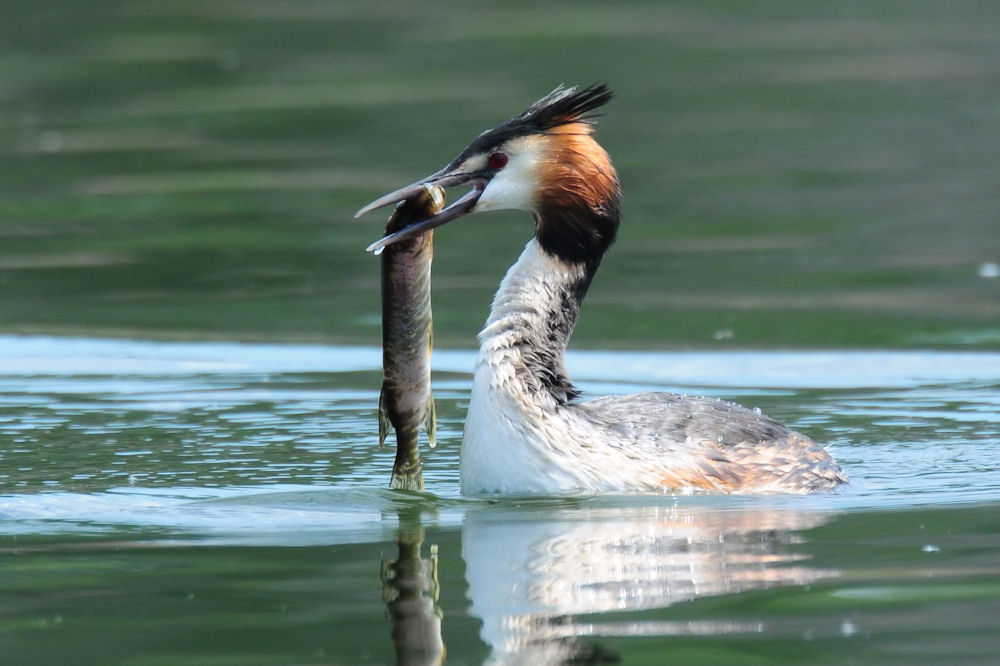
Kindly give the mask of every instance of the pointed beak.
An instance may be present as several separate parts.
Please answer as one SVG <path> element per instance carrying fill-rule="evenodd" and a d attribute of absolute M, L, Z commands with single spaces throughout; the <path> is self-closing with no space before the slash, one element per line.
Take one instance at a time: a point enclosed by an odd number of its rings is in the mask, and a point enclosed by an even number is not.
<path fill-rule="evenodd" d="M 488 181 L 487 177 L 482 172 L 457 172 L 446 168 L 421 180 L 380 197 L 362 208 L 355 214 L 356 218 L 376 209 L 411 198 L 422 192 L 425 186 L 434 185 L 444 188 L 467 184 L 471 184 L 473 189 L 432 217 L 411 224 L 399 231 L 388 235 L 370 245 L 366 251 L 377 253 L 389 245 L 414 237 L 472 212 Z"/>

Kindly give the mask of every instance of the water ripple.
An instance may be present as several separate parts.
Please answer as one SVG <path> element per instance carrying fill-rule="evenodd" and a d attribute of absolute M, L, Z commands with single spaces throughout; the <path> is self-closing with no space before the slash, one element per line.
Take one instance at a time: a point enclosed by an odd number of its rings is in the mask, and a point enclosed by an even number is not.
<path fill-rule="evenodd" d="M 378 349 L 292 345 L 199 344 L 4 336 L 0 350 L 0 486 L 8 497 L 20 497 L 19 508 L 39 493 L 106 494 L 127 486 L 137 493 L 188 486 L 203 488 L 243 488 L 243 494 L 265 492 L 286 484 L 319 488 L 385 488 L 393 454 L 392 448 L 378 449 L 376 411 L 381 359 Z M 1000 353 L 848 352 L 687 353 L 583 352 L 570 356 L 569 366 L 587 393 L 655 389 L 739 398 L 830 444 L 853 482 L 843 491 L 808 501 L 824 508 L 953 503 L 995 499 L 1000 490 Z M 473 356 L 471 352 L 445 351 L 434 354 L 436 366 L 449 373 L 436 385 L 441 445 L 425 454 L 425 479 L 440 497 L 458 497 L 458 452 Z"/>

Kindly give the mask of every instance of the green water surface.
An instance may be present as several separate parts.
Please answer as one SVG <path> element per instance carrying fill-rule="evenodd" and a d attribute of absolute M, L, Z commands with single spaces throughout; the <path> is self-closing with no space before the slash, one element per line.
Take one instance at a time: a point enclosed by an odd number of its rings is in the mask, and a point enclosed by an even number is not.
<path fill-rule="evenodd" d="M 507 664 L 994 663 L 1000 651 L 1000 268 L 1000 10 L 987 0 L 796 2 L 403 2 L 219 0 L 0 0 L 0 662 L 16 664 L 281 664 L 438 663 Z M 457 466 L 475 339 L 497 282 L 532 232 L 528 214 L 508 211 L 463 219 L 435 233 L 434 288 L 439 449 L 425 452 L 428 495 L 387 492 L 392 450 L 377 450 L 379 263 L 363 249 L 382 233 L 384 214 L 352 218 L 363 203 L 442 167 L 471 139 L 557 86 L 605 81 L 618 93 L 597 128 L 624 181 L 623 227 L 585 302 L 573 346 L 598 355 L 570 358 L 569 370 L 588 394 L 651 389 L 705 393 L 754 405 L 831 446 L 852 481 L 841 493 L 810 498 L 629 497 L 471 500 L 459 496 Z M 272 346 L 137 343 L 133 339 L 280 343 Z M 786 356 L 780 349 L 830 349 Z"/>
<path fill-rule="evenodd" d="M 384 213 L 354 221 L 353 212 L 370 199 L 440 168 L 481 130 L 503 121 L 557 85 L 606 81 L 619 95 L 600 122 L 599 138 L 617 164 L 625 189 L 623 230 L 591 293 L 576 339 L 589 347 L 873 345 L 997 345 L 1000 340 L 1000 281 L 991 278 L 1000 259 L 1000 19 L 992 2 L 682 3 L 426 3 L 295 0 L 283 3 L 167 0 L 71 2 L 43 1 L 0 5 L 0 327 L 7 331 L 378 343 L 379 292 L 377 263 L 362 249 L 381 234 Z M 527 214 L 509 211 L 464 220 L 436 234 L 436 333 L 441 344 L 471 346 L 494 287 L 531 232 Z"/>

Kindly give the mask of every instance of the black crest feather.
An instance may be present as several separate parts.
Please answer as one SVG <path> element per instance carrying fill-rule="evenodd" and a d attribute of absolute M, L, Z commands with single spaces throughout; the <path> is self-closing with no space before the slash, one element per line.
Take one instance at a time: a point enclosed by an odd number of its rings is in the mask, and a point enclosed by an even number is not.
<path fill-rule="evenodd" d="M 578 91 L 575 87 L 566 88 L 561 85 L 516 116 L 496 127 L 484 132 L 467 146 L 453 163 L 457 164 L 472 155 L 486 152 L 513 138 L 529 135 L 544 133 L 556 127 L 575 122 L 593 123 L 595 116 L 594 111 L 609 102 L 613 97 L 613 92 L 606 84 L 598 83 Z"/>
<path fill-rule="evenodd" d="M 595 84 L 577 92 L 575 87 L 565 88 L 561 85 L 544 97 L 533 104 L 525 111 L 511 120 L 509 124 L 521 125 L 536 132 L 543 132 L 558 126 L 572 122 L 593 122 L 593 111 L 609 102 L 613 96 L 613 92 L 604 84 Z"/>

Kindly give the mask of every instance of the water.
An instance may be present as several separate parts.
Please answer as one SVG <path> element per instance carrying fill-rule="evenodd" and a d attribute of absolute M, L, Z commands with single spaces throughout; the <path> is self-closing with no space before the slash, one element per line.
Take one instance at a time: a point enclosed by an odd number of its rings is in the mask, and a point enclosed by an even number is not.
<path fill-rule="evenodd" d="M 352 218 L 362 204 L 444 166 L 475 135 L 520 111 L 556 86 L 606 81 L 618 94 L 601 117 L 597 136 L 617 165 L 624 187 L 622 229 L 591 290 L 575 341 L 590 348 L 738 347 L 970 346 L 995 349 L 1000 342 L 999 211 L 1000 158 L 1000 27 L 994 1 L 869 0 L 763 5 L 695 0 L 618 4 L 556 0 L 546 3 L 449 2 L 428 8 L 399 0 L 287 0 L 279 6 L 265 1 L 120 0 L 0 2 L 0 249 L 0 325 L 4 332 L 378 344 L 379 263 L 363 250 L 379 237 L 388 213 Z M 522 212 L 497 212 L 450 224 L 435 235 L 435 339 L 454 348 L 471 346 L 495 286 L 530 235 L 530 217 Z"/>
<path fill-rule="evenodd" d="M 999 653 L 997 477 L 1000 209 L 1000 38 L 995 1 L 846 0 L 836 3 L 441 2 L 364 1 L 0 0 L 0 336 L 0 478 L 0 663 L 158 664 L 378 663 L 434 661 L 444 644 L 449 663 L 534 662 L 716 663 L 987 662 Z M 359 206 L 446 163 L 468 140 L 560 84 L 582 84 L 607 81 L 617 93 L 597 129 L 624 183 L 623 225 L 582 309 L 570 370 L 589 394 L 660 388 L 720 396 L 758 407 L 830 444 L 853 481 L 838 493 L 807 498 L 664 496 L 475 501 L 460 497 L 455 473 L 472 353 L 439 349 L 434 358 L 442 445 L 425 455 L 428 495 L 388 492 L 392 452 L 375 448 L 379 326 L 378 261 L 365 253 L 385 218 L 352 219 Z M 531 233 L 526 213 L 476 215 L 435 235 L 435 332 L 439 347 L 470 348 L 496 284 Z M 128 341 L 124 338 L 318 343 L 300 346 Z M 830 349 L 825 352 L 738 351 L 746 349 Z"/>
<path fill-rule="evenodd" d="M 458 493 L 457 457 L 473 353 L 443 350 L 434 354 L 441 443 L 425 455 L 427 494 L 388 491 L 393 451 L 376 447 L 380 352 L 375 348 L 218 343 L 161 343 L 95 338 L 0 337 L 0 530 L 0 594 L 6 659 L 13 663 L 387 663 L 423 663 L 446 646 L 449 663 L 546 663 L 619 657 L 626 663 L 699 662 L 987 661 L 999 648 L 1000 569 L 1000 354 L 987 352 L 576 352 L 568 358 L 571 371 L 587 394 L 653 389 L 729 397 L 769 413 L 830 444 L 852 481 L 840 492 L 806 497 L 620 496 L 471 500 Z"/>

